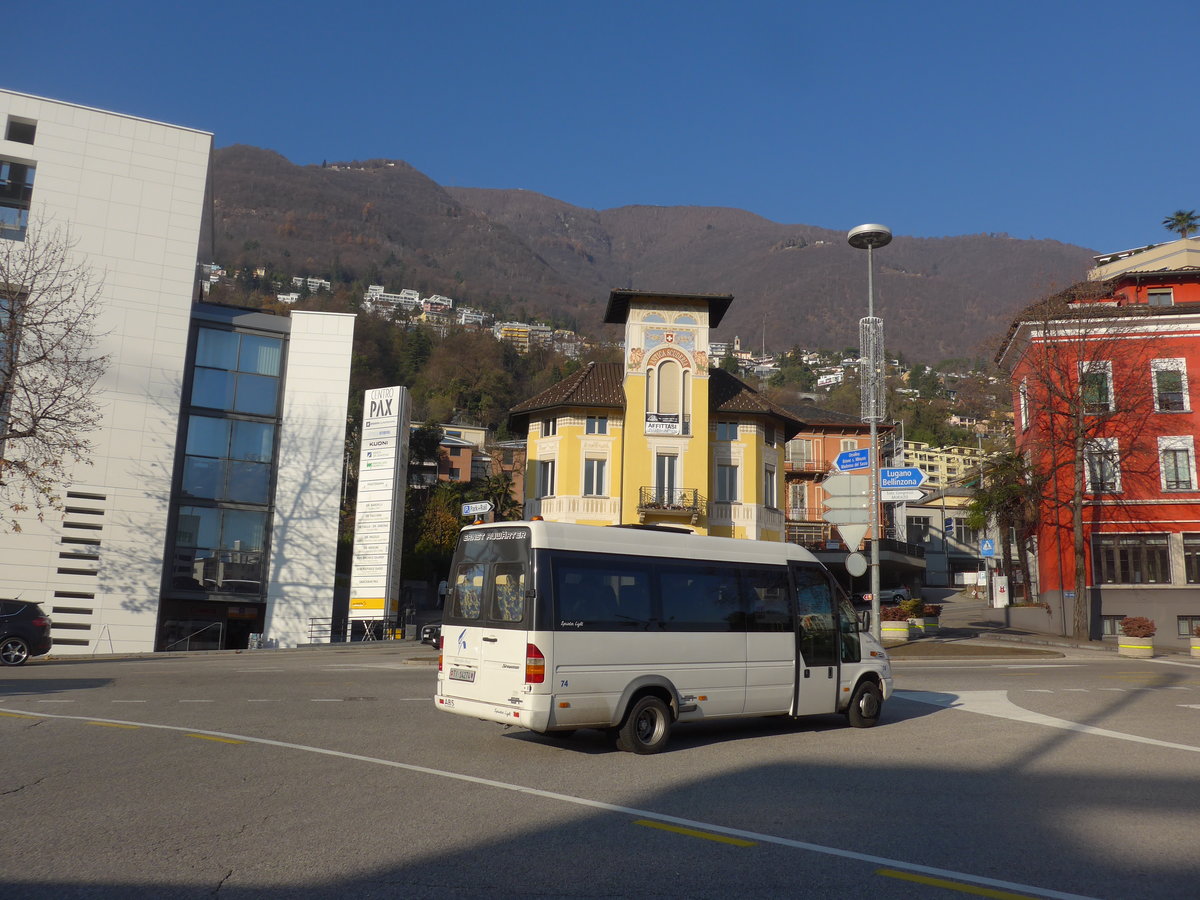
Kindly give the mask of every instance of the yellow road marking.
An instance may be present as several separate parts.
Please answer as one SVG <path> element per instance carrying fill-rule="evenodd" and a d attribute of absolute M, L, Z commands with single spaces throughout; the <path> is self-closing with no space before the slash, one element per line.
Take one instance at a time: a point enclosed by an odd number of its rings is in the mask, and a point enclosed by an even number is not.
<path fill-rule="evenodd" d="M 756 846 L 756 842 L 687 828 L 649 820 L 636 820 L 633 824 L 654 828 L 684 835 L 742 847 Z"/>
<path fill-rule="evenodd" d="M 141 727 L 137 725 L 115 723 L 111 722 L 90 721 L 86 724 L 97 726 L 130 729 L 137 729 Z"/>
<path fill-rule="evenodd" d="M 231 744 L 241 744 L 246 743 L 243 741 L 218 737 L 209 735 L 197 734 L 186 734 L 185 736 L 194 738 Z"/>
<path fill-rule="evenodd" d="M 3 712 L 0 716 L 13 718 L 28 719 L 35 719 L 42 718 L 37 716 Z"/>
<path fill-rule="evenodd" d="M 1034 896 L 981 887 L 890 869 L 878 869 L 875 874 L 935 887 L 1001 900 L 1036 900 Z"/>

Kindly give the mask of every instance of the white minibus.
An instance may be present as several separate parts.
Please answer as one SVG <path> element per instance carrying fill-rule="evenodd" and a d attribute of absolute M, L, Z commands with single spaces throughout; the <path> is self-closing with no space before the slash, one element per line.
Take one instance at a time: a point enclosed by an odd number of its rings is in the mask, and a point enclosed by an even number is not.
<path fill-rule="evenodd" d="M 441 710 L 553 735 L 585 728 L 610 729 L 622 750 L 650 754 L 664 749 L 674 724 L 741 716 L 801 716 L 842 712 L 856 728 L 874 726 L 893 685 L 888 655 L 860 622 L 825 568 L 806 550 L 794 544 L 701 536 L 683 530 L 648 526 L 587 526 L 534 520 L 464 527 L 453 558 L 442 627 L 436 705 Z"/>

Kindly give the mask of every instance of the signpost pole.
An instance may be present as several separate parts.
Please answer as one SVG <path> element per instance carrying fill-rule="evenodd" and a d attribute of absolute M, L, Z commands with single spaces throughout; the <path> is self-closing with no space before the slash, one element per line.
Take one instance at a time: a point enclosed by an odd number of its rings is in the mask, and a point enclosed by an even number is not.
<path fill-rule="evenodd" d="M 871 608 L 872 612 L 871 626 L 873 636 L 881 640 L 880 607 L 879 597 L 880 583 L 879 544 L 880 540 L 880 465 L 878 439 L 878 422 L 882 420 L 884 392 L 884 369 L 882 321 L 874 316 L 873 279 L 873 249 L 889 244 L 893 236 L 887 227 L 879 224 L 865 224 L 852 229 L 847 236 L 848 244 L 858 249 L 866 249 L 868 253 L 868 317 L 860 321 L 860 391 L 862 403 L 862 419 L 870 423 L 871 478 L 870 514 L 871 544 L 870 567 Z"/>

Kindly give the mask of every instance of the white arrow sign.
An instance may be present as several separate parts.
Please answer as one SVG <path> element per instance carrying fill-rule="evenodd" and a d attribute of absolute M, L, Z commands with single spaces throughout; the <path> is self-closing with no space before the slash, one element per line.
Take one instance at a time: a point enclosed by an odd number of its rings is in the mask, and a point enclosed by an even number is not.
<path fill-rule="evenodd" d="M 910 489 L 906 490 L 885 490 L 881 491 L 881 502 L 894 502 L 917 501 L 922 500 L 925 496 L 925 492 L 919 489 Z"/>
<path fill-rule="evenodd" d="M 858 524 L 866 525 L 869 521 L 869 510 L 863 506 L 856 508 L 838 508 L 828 509 L 823 516 L 824 521 L 837 525 Z"/>
<path fill-rule="evenodd" d="M 828 510 L 861 510 L 867 508 L 869 500 L 870 476 L 863 474 L 851 474 L 839 473 L 827 477 L 821 484 L 822 490 L 828 495 L 824 500 L 824 507 Z M 827 517 L 826 521 L 835 522 L 842 521 L 853 522 L 858 520 L 854 518 L 841 520 Z"/>
<path fill-rule="evenodd" d="M 492 511 L 493 505 L 490 500 L 477 501 L 479 502 L 465 503 L 461 506 L 463 516 L 484 514 Z"/>

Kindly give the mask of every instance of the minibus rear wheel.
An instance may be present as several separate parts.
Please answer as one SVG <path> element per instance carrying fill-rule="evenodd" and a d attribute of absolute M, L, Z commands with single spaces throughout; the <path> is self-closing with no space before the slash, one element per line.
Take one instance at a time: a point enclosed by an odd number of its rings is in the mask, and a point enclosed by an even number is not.
<path fill-rule="evenodd" d="M 669 707 L 658 697 L 651 695 L 644 695 L 635 701 L 617 732 L 617 747 L 621 750 L 638 754 L 651 754 L 659 752 L 666 746 L 671 731 L 671 713 Z"/>

